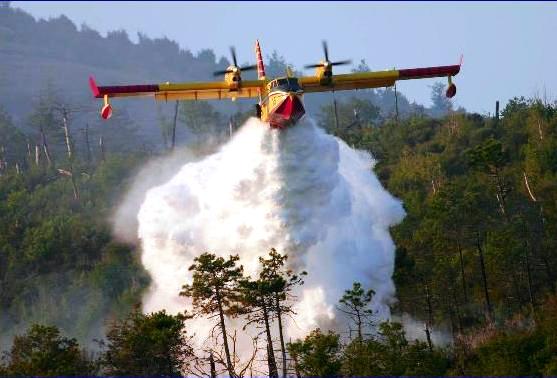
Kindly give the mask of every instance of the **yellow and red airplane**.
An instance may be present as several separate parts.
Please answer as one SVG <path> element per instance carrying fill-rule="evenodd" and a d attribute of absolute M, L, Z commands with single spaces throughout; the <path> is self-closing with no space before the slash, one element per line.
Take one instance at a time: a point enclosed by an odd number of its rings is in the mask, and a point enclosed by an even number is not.
<path fill-rule="evenodd" d="M 295 124 L 305 113 L 302 96 L 306 93 L 385 87 L 393 86 L 397 80 L 403 80 L 442 77 L 448 77 L 447 97 L 452 98 L 456 93 L 456 87 L 451 78 L 459 73 L 462 61 L 456 65 L 406 69 L 363 72 L 333 75 L 332 70 L 333 66 L 349 64 L 350 61 L 330 62 L 327 45 L 323 42 L 324 59 L 317 64 L 305 66 L 305 68 L 316 68 L 315 75 L 311 76 L 294 77 L 288 68 L 285 76 L 271 79 L 267 79 L 259 42 L 256 40 L 255 49 L 257 65 L 238 67 L 235 51 L 232 47 L 232 65 L 223 71 L 215 72 L 215 76 L 224 75 L 224 81 L 150 84 L 145 85 L 97 86 L 93 77 L 88 78 L 94 97 L 105 99 L 100 115 L 104 119 L 109 119 L 112 114 L 112 107 L 109 102 L 111 97 L 153 96 L 157 100 L 200 100 L 250 98 L 258 98 L 256 113 L 261 120 L 270 124 L 270 127 L 282 129 Z M 242 80 L 241 72 L 256 69 L 258 73 L 258 80 Z"/>

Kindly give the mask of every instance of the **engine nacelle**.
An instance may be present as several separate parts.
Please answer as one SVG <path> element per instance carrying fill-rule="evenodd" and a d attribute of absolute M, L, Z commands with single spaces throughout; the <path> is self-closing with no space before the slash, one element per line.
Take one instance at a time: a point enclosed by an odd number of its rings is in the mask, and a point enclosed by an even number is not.
<path fill-rule="evenodd" d="M 106 103 L 102 108 L 100 114 L 103 119 L 107 120 L 111 117 L 113 112 L 112 107 L 110 104 Z"/>
<path fill-rule="evenodd" d="M 457 89 L 455 84 L 454 83 L 450 83 L 446 91 L 446 96 L 447 98 L 451 98 L 455 96 L 456 94 Z"/>

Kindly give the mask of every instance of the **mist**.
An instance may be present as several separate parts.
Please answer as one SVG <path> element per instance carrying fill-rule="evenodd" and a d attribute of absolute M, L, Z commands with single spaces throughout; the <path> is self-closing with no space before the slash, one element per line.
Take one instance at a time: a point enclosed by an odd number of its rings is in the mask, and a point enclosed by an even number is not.
<path fill-rule="evenodd" d="M 141 246 L 141 262 L 153 280 L 143 299 L 143 310 L 147 313 L 163 309 L 173 314 L 191 309 L 191 301 L 179 296 L 182 285 L 191 283 L 191 272 L 187 271 L 195 257 L 206 251 L 225 257 L 237 253 L 247 275 L 257 274 L 258 258 L 267 254 L 271 247 L 288 256 L 290 267 L 298 271 L 307 270 L 308 276 L 297 294 L 296 314 L 287 323 L 287 338 L 303 337 L 314 328 L 342 329 L 346 320 L 337 314 L 335 307 L 343 293 L 356 281 L 375 291 L 373 306 L 380 320 L 390 319 L 390 307 L 395 297 L 395 289 L 392 279 L 395 247 L 389 233 L 389 227 L 401 221 L 405 214 L 401 203 L 384 189 L 372 171 L 375 162 L 369 153 L 352 149 L 339 139 L 327 134 L 308 119 L 293 127 L 282 131 L 269 129 L 268 125 L 252 118 L 241 127 L 231 140 L 214 153 L 198 160 L 186 152 L 152 163 L 142 171 L 119 210 L 115 219 L 115 229 L 121 237 L 134 238 L 131 232 L 136 230 Z M 198 346 L 206 342 L 212 322 L 197 318 L 191 325 Z"/>

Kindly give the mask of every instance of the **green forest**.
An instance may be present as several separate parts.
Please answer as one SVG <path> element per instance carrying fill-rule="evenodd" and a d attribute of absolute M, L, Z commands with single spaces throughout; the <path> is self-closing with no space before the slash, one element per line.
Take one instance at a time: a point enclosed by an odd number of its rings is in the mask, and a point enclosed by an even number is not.
<path fill-rule="evenodd" d="M 557 104 L 537 98 L 515 97 L 492 116 L 465 112 L 442 97 L 443 84 L 433 84 L 431 109 L 409 104 L 399 92 L 401 111 L 395 111 L 393 90 L 369 90 L 356 97 L 337 97 L 337 123 L 331 101 L 322 102 L 312 115 L 323 128 L 355 148 L 368 151 L 378 160 L 374 170 L 387 190 L 402 200 L 407 214 L 402 223 L 390 229 L 397 248 L 394 278 L 398 302 L 391 307 L 393 315 L 409 314 L 424 327 L 419 341 L 408 336 L 400 322 L 378 322 L 370 306 L 374 293 L 356 281 L 338 300 L 337 309 L 349 319 L 350 337 L 317 328 L 301 340 L 285 340 L 281 321 L 293 309 L 295 289 L 303 285 L 305 276 L 319 273 L 288 270 L 288 257 L 270 246 L 261 252 L 259 277 L 245 277 L 239 257 L 219 258 L 209 252 L 198 256 L 191 268 L 194 283 L 184 286 L 180 295 L 193 299 L 194 312 L 173 316 L 163 311 L 144 315 L 140 310 L 141 298 L 150 281 L 139 260 L 137 246 L 116 240 L 109 220 L 140 167 L 155 157 L 168 155 L 175 146 L 170 137 L 173 126 L 187 131 L 188 136 L 212 135 L 214 145 L 198 149 L 200 156 L 227 140 L 229 119 L 237 127 L 253 113 L 241 109 L 229 112 L 208 102 L 176 103 L 177 124 L 170 113 L 157 115 L 159 143 L 141 135 L 131 115 L 124 111 L 104 127 L 89 124 L 83 101 L 69 100 L 46 84 L 26 109 L 13 108 L 7 94 L 0 97 L 0 375 L 217 375 L 244 376 L 497 375 L 557 375 Z M 194 316 L 212 319 L 220 335 L 227 335 L 226 328 L 233 317 L 262 328 L 258 347 L 265 352 L 264 370 L 256 374 L 236 359 L 233 337 L 221 337 L 222 350 L 200 351 L 193 349 L 188 321 Z M 44 28 L 43 33 L 55 33 L 62 20 L 32 24 L 23 12 L 2 10 L 0 17 L 27 20 L 29 28 Z M 438 346 L 431 338 L 435 329 L 446 329 L 452 342 Z M 0 35 L 18 35 L 20 23 L 1 23 Z M 144 38 L 142 48 L 163 49 L 167 45 Z M 207 51 L 211 64 L 194 66 L 201 71 L 220 66 Z M 278 73 L 287 63 L 276 54 L 273 61 Z M 114 45 L 129 43 L 113 37 L 104 38 Z M 99 43 L 104 39 L 89 31 L 89 37 Z"/>

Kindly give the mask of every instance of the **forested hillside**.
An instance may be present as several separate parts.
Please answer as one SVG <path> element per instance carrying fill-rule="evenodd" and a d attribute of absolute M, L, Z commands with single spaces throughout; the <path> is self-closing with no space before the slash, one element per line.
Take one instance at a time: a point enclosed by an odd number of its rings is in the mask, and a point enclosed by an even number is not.
<path fill-rule="evenodd" d="M 423 324 L 425 341 L 433 329 L 443 326 L 452 332 L 452 343 L 445 349 L 409 341 L 395 323 L 381 326 L 381 338 L 363 336 L 348 343 L 337 335 L 317 331 L 302 342 L 289 344 L 289 366 L 293 369 L 292 355 L 298 355 L 298 369 L 304 374 L 324 374 L 331 371 L 349 374 L 446 374 L 539 374 L 555 372 L 555 272 L 557 261 L 555 253 L 557 144 L 557 105 L 517 97 L 504 108 L 499 119 L 455 112 L 440 120 L 418 115 L 407 120 L 378 122 L 375 105 L 357 99 L 342 103 L 341 109 L 360 109 L 352 119 L 340 117 L 340 127 L 331 129 L 330 109 L 324 108 L 319 123 L 355 147 L 371 151 L 379 161 L 375 169 L 386 187 L 403 201 L 408 214 L 403 222 L 392 230 L 397 248 L 395 278 L 398 302 L 392 309 L 395 314 L 408 313 Z M 0 270 L 3 336 L 22 332 L 30 323 L 53 324 L 87 345 L 100 331 L 102 323 L 125 316 L 140 299 L 141 291 L 148 282 L 131 247 L 112 241 L 106 218 L 134 169 L 152 155 L 149 151 L 135 152 L 103 151 L 95 145 L 90 156 L 82 151 L 70 158 L 64 147 L 53 153 L 49 162 L 43 143 L 27 150 L 25 136 L 15 129 L 6 113 L 2 117 L 1 223 Z M 357 303 L 366 310 L 365 293 L 354 286 L 355 295 L 363 296 Z M 389 361 L 403 358 L 406 365 L 389 365 Z M 317 357 L 330 365 L 312 365 Z M 133 320 L 140 325 L 150 317 Z"/>
<path fill-rule="evenodd" d="M 398 322 L 377 323 L 370 306 L 374 293 L 355 282 L 338 301 L 339 310 L 352 319 L 349 329 L 339 333 L 316 330 L 302 340 L 277 340 L 262 332 L 260 346 L 266 353 L 264 374 L 309 376 L 428 375 L 553 375 L 557 374 L 557 103 L 518 97 L 509 102 L 495 118 L 453 109 L 451 103 L 442 98 L 442 85 L 432 87 L 433 108 L 429 110 L 399 98 L 401 108 L 397 118 L 392 89 L 365 92 L 356 98 L 348 94 L 338 97 L 338 126 L 329 100 L 320 104 L 313 113 L 319 125 L 355 148 L 370 151 L 377 160 L 374 170 L 387 190 L 402 200 L 408 216 L 391 231 L 397 248 L 394 278 L 398 302 L 391 307 L 394 315 L 410 314 L 423 328 L 421 341 L 411 339 Z M 0 361 L 0 374 L 47 375 L 155 375 L 228 373 L 240 376 L 242 367 L 228 363 L 226 353 L 209 354 L 191 349 L 187 316 L 172 316 L 165 313 L 142 314 L 137 310 L 150 279 L 140 264 L 136 247 L 116 241 L 108 221 L 137 171 L 145 162 L 171 151 L 172 110 L 144 109 L 156 124 L 152 129 L 157 137 L 146 140 L 139 113 L 122 110 L 101 127 L 85 85 L 91 67 L 105 67 L 103 81 L 127 81 L 160 77 L 160 67 L 168 67 L 172 79 L 207 78 L 212 70 L 227 65 L 208 51 L 195 56 L 167 40 L 143 39 L 135 46 L 120 32 L 104 38 L 89 28 L 78 30 L 67 18 L 39 22 L 19 10 L 0 9 L 0 36 L 9 43 L 0 47 L 0 295 L 0 350 L 8 351 Z M 233 317 L 258 323 L 265 331 L 282 327 L 278 319 L 290 311 L 295 300 L 290 291 L 303 283 L 304 273 L 287 270 L 287 257 L 269 247 L 261 253 L 261 276 L 245 278 L 237 258 L 219 259 L 209 253 L 196 259 L 193 284 L 185 287 L 182 295 L 209 305 L 195 307 L 197 317 L 222 317 L 221 328 Z M 229 117 L 237 128 L 251 113 L 250 108 L 221 109 L 208 102 L 178 103 L 178 131 L 193 145 L 211 135 L 211 149 L 227 140 Z M 215 296 L 223 281 L 211 280 L 207 272 L 217 270 L 225 277 L 227 305 L 219 310 Z M 430 335 L 436 329 L 448 329 L 449 345 L 434 345 Z M 49 72 L 57 73 L 67 70 L 63 92 L 55 81 L 48 85 Z M 286 62 L 275 54 L 271 67 L 280 71 Z"/>

